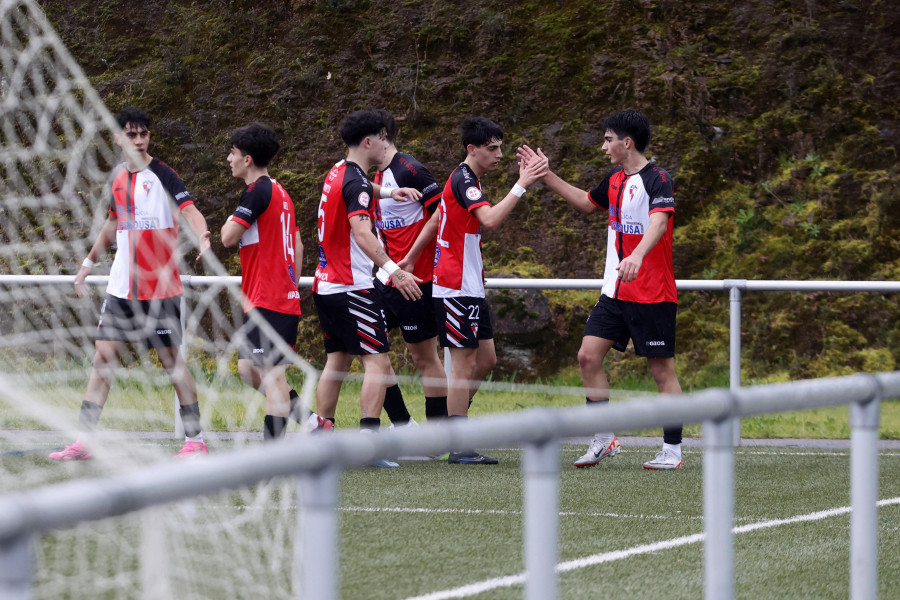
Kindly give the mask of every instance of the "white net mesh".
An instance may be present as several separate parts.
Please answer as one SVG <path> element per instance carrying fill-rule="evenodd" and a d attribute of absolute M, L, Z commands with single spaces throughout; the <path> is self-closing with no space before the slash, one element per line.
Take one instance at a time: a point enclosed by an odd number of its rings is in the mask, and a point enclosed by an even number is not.
<path fill-rule="evenodd" d="M 6 493 L 73 478 L 106 476 L 158 461 L 170 461 L 184 441 L 176 436 L 175 397 L 169 378 L 150 351 L 135 347 L 123 358 L 91 447 L 95 460 L 61 463 L 48 461 L 47 453 L 73 442 L 78 434 L 78 409 L 84 396 L 94 350 L 94 334 L 113 248 L 93 270 L 91 297 L 77 298 L 71 283 L 107 215 L 106 186 L 112 167 L 122 160 L 112 136 L 118 125 L 33 1 L 1 0 L 0 5 L 0 311 L 0 489 Z M 293 485 L 287 482 L 273 482 L 45 535 L 36 546 L 35 598 L 211 598 L 292 598 L 293 539 L 297 514 L 283 507 L 295 504 Z M 243 319 L 237 291 L 223 280 L 208 286 L 209 280 L 227 274 L 216 258 L 207 252 L 203 285 L 186 286 L 186 362 L 197 380 L 203 426 L 212 449 L 222 451 L 260 440 L 265 396 L 244 386 L 235 375 L 236 331 Z M 315 384 L 315 372 L 297 357 L 288 377 L 308 407 Z M 190 274 L 197 251 L 186 234 L 181 235 L 182 275 Z"/>

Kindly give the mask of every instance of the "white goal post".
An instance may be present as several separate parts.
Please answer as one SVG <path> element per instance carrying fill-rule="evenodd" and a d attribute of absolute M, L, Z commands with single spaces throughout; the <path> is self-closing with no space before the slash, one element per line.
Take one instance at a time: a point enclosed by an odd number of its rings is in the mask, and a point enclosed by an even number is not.
<path fill-rule="evenodd" d="M 0 409 L 4 430 L 15 431 L 14 442 L 0 436 L 0 480 L 5 492 L 39 488 L 62 477 L 78 477 L 65 465 L 47 461 L 48 450 L 59 449 L 79 438 L 78 414 L 87 386 L 103 289 L 95 289 L 89 298 L 77 298 L 69 284 L 33 285 L 32 277 L 69 279 L 76 274 L 108 214 L 107 184 L 113 167 L 123 161 L 112 137 L 119 126 L 34 0 L 0 0 L 0 275 L 6 280 L 0 283 Z M 236 589 L 253 598 L 246 581 L 292 580 L 292 554 L 282 561 L 266 560 L 260 535 L 268 539 L 264 547 L 291 548 L 295 517 L 288 511 L 246 511 L 247 506 L 294 505 L 294 486 L 278 482 L 222 493 L 222 510 L 195 511 L 188 507 L 162 509 L 104 524 L 87 535 L 77 530 L 60 532 L 35 548 L 39 568 L 34 582 L 33 598 L 59 598 L 95 582 L 111 597 L 126 597 L 136 588 L 154 597 L 220 597 L 231 597 Z M 265 397 L 236 380 L 234 362 L 243 315 L 239 293 L 231 284 L 185 290 L 192 307 L 186 329 L 188 364 L 198 369 L 197 386 L 203 409 L 201 423 L 241 433 L 227 443 L 234 448 L 259 444 L 253 436 L 262 430 Z M 103 476 L 169 461 L 180 445 L 168 438 L 149 444 L 122 437 L 116 431 L 141 428 L 163 431 L 172 428 L 172 385 L 152 354 L 139 349 L 124 357 L 91 447 L 94 458 L 81 477 Z M 305 405 L 311 405 L 318 371 L 291 352 L 299 374 L 296 387 Z M 219 568 L 220 555 L 199 551 L 208 544 L 244 557 L 240 571 Z M 215 256 L 205 253 L 204 274 L 226 278 L 229 274 Z M 93 273 L 100 277 L 109 273 L 112 251 L 99 259 Z M 197 255 L 189 235 L 181 233 L 181 254 Z M 218 573 L 212 581 L 197 574 Z"/>

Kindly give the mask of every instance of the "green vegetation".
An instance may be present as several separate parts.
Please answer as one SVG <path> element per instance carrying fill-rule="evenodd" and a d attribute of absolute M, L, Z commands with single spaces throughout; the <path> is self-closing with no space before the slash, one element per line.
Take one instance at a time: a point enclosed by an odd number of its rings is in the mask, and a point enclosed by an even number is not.
<path fill-rule="evenodd" d="M 174 395 L 165 373 L 161 371 L 139 381 L 123 374 L 113 387 L 109 403 L 103 413 L 101 427 L 110 430 L 135 431 L 173 431 Z M 580 406 L 584 401 L 580 378 L 571 368 L 553 379 L 537 381 L 534 388 L 513 378 L 489 379 L 478 393 L 470 414 L 476 416 L 542 407 Z M 201 407 L 206 429 L 212 431 L 261 432 L 264 411 L 264 396 L 250 390 L 234 375 L 210 379 L 207 374 L 197 373 Z M 805 438 L 848 439 L 850 435 L 848 406 L 797 412 L 776 413 L 742 419 L 742 436 L 746 438 Z M 34 391 L 52 416 L 74 426 L 87 381 L 88 368 L 68 375 L 64 385 L 54 382 L 42 385 Z M 359 420 L 359 397 L 362 373 L 355 373 L 349 377 L 343 386 L 336 416 L 339 427 L 355 428 Z M 28 417 L 12 403 L 0 398 L 0 414 L 4 415 L 4 429 L 41 430 L 51 428 L 49 414 Z M 416 374 L 399 370 L 406 403 L 413 418 L 424 424 L 424 391 Z M 655 383 L 647 376 L 627 375 L 612 393 L 612 402 L 620 402 L 655 393 Z M 882 439 L 900 439 L 900 399 L 882 402 L 880 435 Z M 700 437 L 702 427 L 698 424 L 685 425 L 685 437 Z M 293 369 L 288 379 L 298 392 L 302 390 L 302 377 Z M 661 436 L 660 430 L 636 430 L 619 434 Z M 715 386 L 728 387 L 726 373 Z M 291 423 L 288 431 L 298 431 L 298 425 Z M 685 388 L 689 393 L 703 388 Z M 382 418 L 385 427 L 389 422 L 383 413 Z"/>
<path fill-rule="evenodd" d="M 463 117 L 478 112 L 505 126 L 507 156 L 518 142 L 542 147 L 562 176 L 587 189 L 600 181 L 608 164 L 600 150 L 602 117 L 627 106 L 643 108 L 657 127 L 649 153 L 676 178 L 675 267 L 678 279 L 900 279 L 900 168 L 897 163 L 900 119 L 899 4 L 889 3 L 806 2 L 746 0 L 735 4 L 692 0 L 561 0 L 557 2 L 387 2 L 383 0 L 296 0 L 291 2 L 150 0 L 137 9 L 121 0 L 41 1 L 51 21 L 112 111 L 136 103 L 155 117 L 153 153 L 178 168 L 216 232 L 241 189 L 230 177 L 224 162 L 227 134 L 252 119 L 273 123 L 285 145 L 272 170 L 294 197 L 306 246 L 303 275 L 314 269 L 315 214 L 322 176 L 344 153 L 335 128 L 346 112 L 364 106 L 383 106 L 402 118 L 399 147 L 410 149 L 442 180 L 461 157 L 456 128 Z M 744 303 L 745 381 L 837 375 L 857 370 L 894 370 L 900 345 L 900 304 L 893 297 L 876 294 L 750 294 Z M 583 278 L 600 276 L 606 246 L 603 216 L 585 217 L 545 190 L 535 188 L 513 215 L 515 222 L 485 236 L 487 274 Z M 499 372 L 531 378 L 548 377 L 571 364 L 591 298 L 580 292 L 554 292 L 529 337 L 498 328 Z M 680 300 L 678 362 L 689 386 L 727 368 L 727 296 L 686 292 Z M 310 294 L 304 293 L 303 353 L 316 363 L 323 361 Z M 488 196 L 500 198 L 513 180 L 515 167 L 511 159 L 484 180 Z M 614 380 L 638 371 L 637 362 L 628 354 L 611 364 Z M 238 265 L 217 242 L 213 249 L 235 273 Z"/>

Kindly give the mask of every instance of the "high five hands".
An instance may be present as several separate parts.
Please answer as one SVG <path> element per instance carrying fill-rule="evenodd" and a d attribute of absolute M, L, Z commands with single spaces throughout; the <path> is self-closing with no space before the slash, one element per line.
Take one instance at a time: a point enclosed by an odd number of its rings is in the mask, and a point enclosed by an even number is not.
<path fill-rule="evenodd" d="M 526 188 L 549 173 L 549 162 L 547 158 L 538 147 L 536 152 L 526 145 L 517 148 L 516 152 L 519 163 L 519 184 Z"/>

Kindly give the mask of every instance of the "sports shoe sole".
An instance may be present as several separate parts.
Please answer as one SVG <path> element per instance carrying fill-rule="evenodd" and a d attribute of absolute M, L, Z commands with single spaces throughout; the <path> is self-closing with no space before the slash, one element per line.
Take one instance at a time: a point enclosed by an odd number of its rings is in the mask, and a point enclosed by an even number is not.
<path fill-rule="evenodd" d="M 683 467 L 683 461 L 675 465 L 652 465 L 648 463 L 643 463 L 643 468 L 649 470 L 672 470 L 679 469 Z"/>
<path fill-rule="evenodd" d="M 481 455 L 473 457 L 448 457 L 448 464 L 484 465 L 495 465 L 499 463 L 498 459 Z"/>
<path fill-rule="evenodd" d="M 62 462 L 90 460 L 93 460 L 93 456 L 89 454 L 71 455 L 64 455 L 60 452 L 53 452 L 48 457 L 51 461 Z"/>

